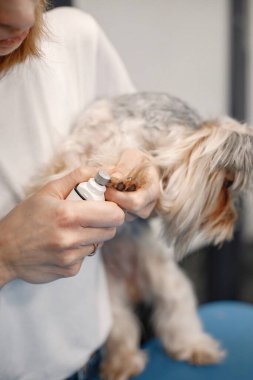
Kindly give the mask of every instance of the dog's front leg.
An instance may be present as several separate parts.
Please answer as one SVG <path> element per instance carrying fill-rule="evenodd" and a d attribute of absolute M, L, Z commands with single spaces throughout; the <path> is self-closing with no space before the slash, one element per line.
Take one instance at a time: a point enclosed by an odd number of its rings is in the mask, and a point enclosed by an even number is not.
<path fill-rule="evenodd" d="M 203 331 L 201 323 L 197 313 L 195 298 L 191 284 L 185 275 L 172 258 L 164 258 L 153 255 L 149 258 L 148 268 L 148 272 L 151 291 L 155 301 L 154 320 L 154 328 L 157 335 L 161 340 L 166 351 L 174 357 L 180 360 L 185 360 L 195 364 L 203 364 L 216 363 L 222 360 L 224 353 L 219 347 L 219 343 Z"/>
<path fill-rule="evenodd" d="M 101 375 L 104 380 L 126 380 L 135 375 L 139 374 L 144 369 L 147 359 L 145 353 L 139 349 L 140 337 L 140 327 L 137 319 L 126 298 L 124 284 L 118 283 L 112 279 L 109 278 L 109 285 L 111 298 L 113 319 L 113 325 L 105 345 L 105 355 L 101 365 Z"/>

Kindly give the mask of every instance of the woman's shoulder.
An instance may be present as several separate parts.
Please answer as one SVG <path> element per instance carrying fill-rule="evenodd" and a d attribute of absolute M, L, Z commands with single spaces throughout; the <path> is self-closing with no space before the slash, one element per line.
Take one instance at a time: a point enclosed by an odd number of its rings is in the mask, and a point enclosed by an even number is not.
<path fill-rule="evenodd" d="M 90 36 L 94 35 L 95 37 L 97 34 L 99 29 L 98 25 L 96 21 L 92 16 L 77 8 L 73 7 L 58 7 L 46 12 L 45 17 L 49 32 L 59 34 L 59 33 L 67 38 L 71 38 L 73 37 L 77 38 L 83 35 L 87 36 L 87 34 Z"/>

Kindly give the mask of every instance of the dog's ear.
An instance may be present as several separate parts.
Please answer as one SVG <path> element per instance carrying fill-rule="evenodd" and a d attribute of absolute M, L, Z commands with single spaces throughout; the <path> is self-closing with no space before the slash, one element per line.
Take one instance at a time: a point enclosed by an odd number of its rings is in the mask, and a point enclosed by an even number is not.
<path fill-rule="evenodd" d="M 224 170 L 224 172 L 232 174 L 234 176 L 233 183 L 234 181 L 233 188 L 243 188 L 247 187 L 252 179 L 253 159 L 253 132 L 252 128 L 246 126 L 228 117 L 223 117 L 212 122 L 208 122 L 210 127 L 212 128 L 212 134 L 210 142 L 210 149 L 213 145 L 213 151 L 210 163 L 211 170 Z"/>

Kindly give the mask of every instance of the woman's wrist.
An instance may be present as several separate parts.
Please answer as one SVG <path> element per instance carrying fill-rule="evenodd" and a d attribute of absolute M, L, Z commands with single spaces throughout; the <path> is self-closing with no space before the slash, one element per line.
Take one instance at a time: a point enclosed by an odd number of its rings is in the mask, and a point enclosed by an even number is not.
<path fill-rule="evenodd" d="M 15 279 L 14 273 L 10 270 L 4 265 L 0 262 L 0 289 L 9 282 Z"/>
<path fill-rule="evenodd" d="M 15 279 L 17 277 L 16 276 L 13 269 L 12 269 L 10 264 L 8 262 L 8 253 L 6 249 L 6 242 L 4 242 L 1 238 L 0 240 L 0 288 L 7 284 L 9 282 Z"/>

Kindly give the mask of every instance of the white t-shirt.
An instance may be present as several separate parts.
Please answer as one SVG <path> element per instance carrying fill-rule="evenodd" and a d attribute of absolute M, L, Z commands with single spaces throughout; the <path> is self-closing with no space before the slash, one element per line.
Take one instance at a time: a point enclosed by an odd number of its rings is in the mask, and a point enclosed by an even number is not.
<path fill-rule="evenodd" d="M 43 58 L 36 60 L 32 60 L 16 67 L 4 77 L 0 81 L 0 217 L 4 216 L 22 199 L 24 186 L 42 165 L 47 162 L 58 144 L 70 130 L 81 110 L 97 97 L 118 94 L 133 91 L 133 87 L 123 66 L 115 51 L 93 19 L 81 11 L 71 8 L 58 8 L 45 14 L 49 29 L 49 35 L 42 43 Z M 110 328 L 111 320 L 108 296 L 103 267 L 99 253 L 92 258 L 85 260 L 81 270 L 77 276 L 41 285 L 33 285 L 20 280 L 11 281 L 0 290 L 0 380 L 62 380 L 80 368 L 99 345 L 104 342 Z"/>

